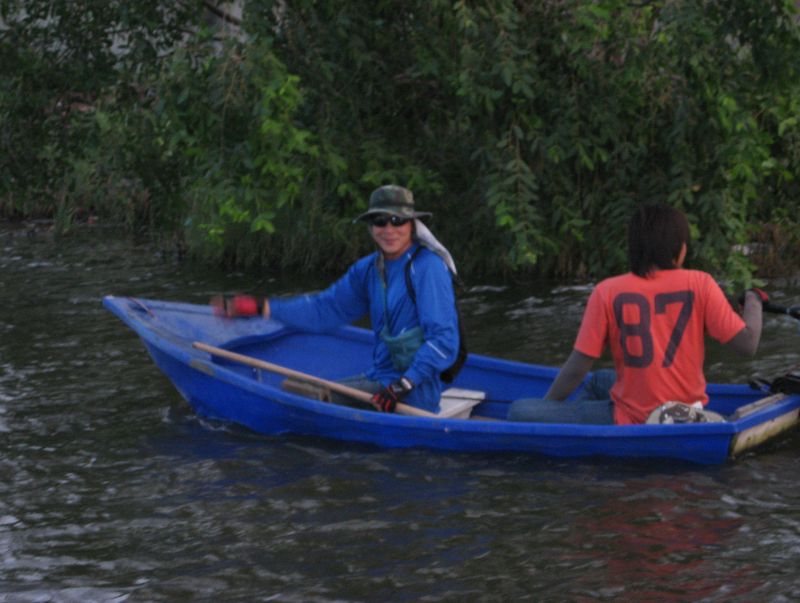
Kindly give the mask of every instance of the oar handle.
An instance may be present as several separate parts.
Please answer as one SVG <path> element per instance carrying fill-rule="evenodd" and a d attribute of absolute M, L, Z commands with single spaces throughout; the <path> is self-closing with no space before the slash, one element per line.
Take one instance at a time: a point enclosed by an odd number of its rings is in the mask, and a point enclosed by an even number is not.
<path fill-rule="evenodd" d="M 326 387 L 331 390 L 361 401 L 372 404 L 372 396 L 367 392 L 332 381 L 327 380 L 259 359 L 200 342 L 193 342 L 193 347 L 213 355 L 226 358 L 255 368 L 259 368 Z M 436 417 L 436 414 L 402 403 L 398 403 L 395 410 L 399 414 L 427 417 Z"/>
<path fill-rule="evenodd" d="M 768 301 L 763 303 L 763 311 L 771 313 L 782 314 L 788 315 L 796 319 L 800 320 L 800 306 L 785 306 L 773 303 L 773 302 Z"/>

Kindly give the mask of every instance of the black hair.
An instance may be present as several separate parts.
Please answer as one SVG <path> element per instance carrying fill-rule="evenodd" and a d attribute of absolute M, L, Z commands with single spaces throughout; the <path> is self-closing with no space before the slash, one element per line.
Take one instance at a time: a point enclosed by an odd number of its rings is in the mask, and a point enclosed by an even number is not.
<path fill-rule="evenodd" d="M 640 206 L 631 218 L 628 229 L 628 243 L 630 271 L 642 278 L 655 269 L 668 269 L 675 268 L 675 262 L 679 257 L 683 244 L 689 244 L 689 223 L 683 212 L 668 205 L 659 203 Z"/>

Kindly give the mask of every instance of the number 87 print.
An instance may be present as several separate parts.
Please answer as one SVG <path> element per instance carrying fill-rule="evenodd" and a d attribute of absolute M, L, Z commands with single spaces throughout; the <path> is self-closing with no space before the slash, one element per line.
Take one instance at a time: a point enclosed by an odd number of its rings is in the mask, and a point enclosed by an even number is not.
<path fill-rule="evenodd" d="M 621 293 L 614 298 L 613 305 L 616 322 L 620 330 L 620 343 L 625 365 L 634 368 L 648 368 L 654 360 L 654 350 L 650 304 L 644 295 L 637 293 Z M 667 368 L 671 366 L 693 309 L 694 301 L 694 293 L 687 290 L 657 294 L 654 299 L 656 315 L 667 315 L 667 307 L 673 304 L 680 304 L 680 309 L 672 329 L 661 367 Z M 634 312 L 626 311 L 626 306 L 635 306 L 638 310 L 638 322 L 625 321 L 633 316 Z M 640 353 L 636 355 L 635 345 L 631 345 L 631 338 L 639 339 Z"/>

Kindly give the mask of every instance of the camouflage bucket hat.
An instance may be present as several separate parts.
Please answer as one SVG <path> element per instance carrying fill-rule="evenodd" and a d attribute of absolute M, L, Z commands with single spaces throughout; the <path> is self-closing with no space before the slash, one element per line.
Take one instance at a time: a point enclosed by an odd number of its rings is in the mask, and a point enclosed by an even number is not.
<path fill-rule="evenodd" d="M 395 215 L 404 218 L 415 218 L 433 215 L 429 212 L 419 212 L 415 210 L 413 195 L 411 191 L 403 187 L 395 185 L 386 185 L 378 188 L 370 195 L 368 210 L 357 217 L 354 221 L 355 222 L 365 219 L 372 215 L 379 214 L 386 214 Z"/>

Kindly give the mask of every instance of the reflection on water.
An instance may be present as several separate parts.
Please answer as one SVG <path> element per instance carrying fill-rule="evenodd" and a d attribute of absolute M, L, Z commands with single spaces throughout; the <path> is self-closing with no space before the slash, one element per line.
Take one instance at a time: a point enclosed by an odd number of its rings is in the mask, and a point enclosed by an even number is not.
<path fill-rule="evenodd" d="M 598 570 L 590 579 L 578 580 L 586 589 L 600 593 L 615 590 L 649 600 L 670 601 L 701 600 L 716 596 L 729 598 L 751 596 L 765 581 L 751 575 L 748 568 L 736 567 L 733 572 L 718 573 L 722 562 L 715 557 L 723 545 L 728 550 L 745 523 L 739 515 L 716 499 L 717 486 L 712 482 L 703 485 L 702 476 L 696 476 L 691 483 L 669 477 L 654 477 L 643 480 L 631 480 L 611 488 L 611 496 L 576 521 L 571 531 L 579 552 L 569 557 L 575 562 L 594 563 Z"/>
<path fill-rule="evenodd" d="M 446 454 L 421 450 L 383 450 L 297 437 L 266 438 L 234 428 L 199 421 L 149 359 L 136 337 L 100 305 L 104 293 L 204 303 L 216 291 L 289 292 L 323 287 L 328 278 L 231 275 L 165 259 L 148 247 L 99 229 L 57 242 L 45 235 L 31 238 L 0 230 L 0 601 L 86 601 L 263 600 L 298 601 L 624 600 L 723 601 L 790 600 L 800 584 L 800 487 L 797 475 L 800 434 L 795 433 L 770 449 L 724 466 L 705 468 L 673 462 L 545 459 L 519 455 Z M 472 351 L 557 365 L 565 358 L 577 330 L 589 287 L 517 286 L 471 283 L 463 307 Z M 708 371 L 713 380 L 743 380 L 755 372 L 772 373 L 798 362 L 800 332 L 791 319 L 768 316 L 761 351 L 755 360 L 737 360 L 716 346 L 709 352 Z M 800 289 L 784 285 L 773 294 L 778 301 L 800 304 Z"/>

